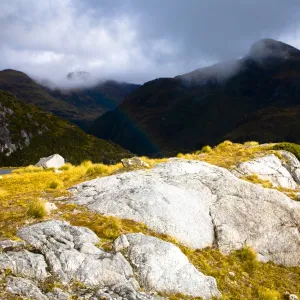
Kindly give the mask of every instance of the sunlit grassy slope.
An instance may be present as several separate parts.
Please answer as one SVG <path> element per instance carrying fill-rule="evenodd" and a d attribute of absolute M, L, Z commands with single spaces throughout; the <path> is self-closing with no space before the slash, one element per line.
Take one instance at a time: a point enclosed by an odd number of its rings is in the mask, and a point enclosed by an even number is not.
<path fill-rule="evenodd" d="M 91 212 L 85 208 L 61 201 L 55 201 L 58 209 L 47 216 L 43 210 L 43 201 L 53 201 L 56 197 L 69 195 L 67 189 L 75 184 L 100 176 L 108 176 L 115 173 L 129 171 L 120 164 L 112 165 L 94 164 L 87 161 L 77 166 L 67 164 L 60 169 L 61 173 L 55 173 L 53 169 L 47 170 L 32 166 L 15 170 L 12 174 L 3 176 L 0 180 L 0 238 L 14 238 L 18 228 L 36 222 L 49 219 L 60 219 L 69 221 L 72 225 L 86 226 L 95 232 L 101 239 L 101 246 L 109 251 L 113 240 L 123 233 L 140 232 L 158 237 L 164 240 L 172 242 L 180 247 L 197 269 L 205 274 L 213 276 L 217 279 L 218 286 L 225 300 L 258 299 L 268 300 L 285 299 L 284 295 L 286 291 L 300 296 L 300 268 L 290 268 L 276 265 L 272 263 L 262 263 L 257 261 L 255 252 L 248 248 L 234 252 L 229 255 L 223 255 L 217 249 L 211 248 L 196 250 L 191 249 L 180 244 L 172 237 L 156 233 L 143 224 L 130 220 L 124 220 Z M 254 142 L 243 144 L 233 144 L 227 141 L 214 148 L 206 147 L 200 152 L 192 154 L 178 154 L 183 158 L 202 160 L 220 166 L 231 168 L 242 161 L 269 153 L 277 153 L 271 145 L 261 146 Z M 192 299 L 183 295 L 167 295 L 171 300 L 186 299 Z M 149 163 L 150 167 L 165 160 L 155 160 L 144 157 L 143 159 Z"/>

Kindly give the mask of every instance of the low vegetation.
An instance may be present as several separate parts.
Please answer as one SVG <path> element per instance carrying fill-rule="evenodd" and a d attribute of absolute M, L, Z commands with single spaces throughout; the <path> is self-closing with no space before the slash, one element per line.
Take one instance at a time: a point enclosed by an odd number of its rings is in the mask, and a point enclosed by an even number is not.
<path fill-rule="evenodd" d="M 101 239 L 100 246 L 107 250 L 111 250 L 113 240 L 121 234 L 140 232 L 157 237 L 175 244 L 184 252 L 197 269 L 207 275 L 215 277 L 224 300 L 258 299 L 265 300 L 283 300 L 286 292 L 300 295 L 300 268 L 292 268 L 276 265 L 272 263 L 262 263 L 257 260 L 256 254 L 252 249 L 247 247 L 227 255 L 222 254 L 218 249 L 212 248 L 194 250 L 180 244 L 172 237 L 154 232 L 145 225 L 131 220 L 121 219 L 114 217 L 110 217 L 88 211 L 86 208 L 60 201 L 55 201 L 54 198 L 63 196 L 68 197 L 70 193 L 66 190 L 75 184 L 101 176 L 107 176 L 115 173 L 127 171 L 121 164 L 110 165 L 94 164 L 88 160 L 77 166 L 69 163 L 60 168 L 58 173 L 51 169 L 47 170 L 31 166 L 14 170 L 12 174 L 4 175 L 0 182 L 0 238 L 14 238 L 17 230 L 22 226 L 49 219 L 60 219 L 68 221 L 73 225 L 86 226 L 95 232 Z M 198 153 L 178 155 L 185 158 L 202 160 L 222 166 L 231 167 L 242 161 L 274 151 L 273 146 L 260 146 L 256 143 L 238 144 L 233 144 L 229 142 L 225 142 L 214 148 L 207 147 Z M 44 201 L 54 201 L 58 207 L 58 211 L 53 211 L 51 215 L 46 215 L 43 208 Z M 170 300 L 193 299 L 182 295 L 168 295 Z M 165 160 L 142 158 L 152 166 Z M 261 181 L 256 177 L 246 179 L 264 185 L 270 184 Z"/>
<path fill-rule="evenodd" d="M 265 155 L 267 153 L 275 153 L 277 152 L 272 150 L 273 144 L 265 145 L 260 145 L 256 142 L 247 142 L 243 144 L 235 143 L 230 142 L 232 141 L 225 141 L 214 147 L 205 146 L 199 151 L 193 152 L 195 153 L 185 154 L 179 153 L 176 157 L 188 159 L 192 159 L 204 161 L 215 165 L 229 169 L 232 169 L 240 163 L 258 157 Z"/>
<path fill-rule="evenodd" d="M 38 199 L 32 200 L 34 201 L 29 202 L 28 209 L 27 213 L 30 217 L 38 219 L 43 218 L 47 215 L 46 204 L 45 206 L 45 201 Z"/>
<path fill-rule="evenodd" d="M 132 157 L 131 153 L 117 145 L 87 134 L 75 125 L 68 122 L 50 113 L 46 113 L 38 108 L 20 101 L 11 94 L 0 90 L 0 111 L 9 110 L 11 113 L 6 113 L 3 121 L 7 126 L 9 133 L 9 138 L 13 144 L 22 146 L 22 150 L 17 150 L 7 157 L 3 152 L 0 156 L 0 166 L 14 166 L 29 165 L 37 162 L 39 158 L 51 155 L 55 153 L 62 155 L 65 159 L 73 164 L 80 164 L 83 160 L 90 159 L 96 162 L 114 163 L 125 157 Z M 7 144 L 8 136 L 0 139 L 3 144 Z M 32 172 L 36 169 L 32 167 Z"/>

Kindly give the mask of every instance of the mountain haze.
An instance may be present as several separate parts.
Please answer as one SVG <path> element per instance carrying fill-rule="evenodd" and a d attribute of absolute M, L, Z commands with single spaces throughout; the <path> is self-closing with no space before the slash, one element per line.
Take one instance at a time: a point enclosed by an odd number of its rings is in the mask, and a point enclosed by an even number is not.
<path fill-rule="evenodd" d="M 161 78 L 146 83 L 132 94 L 114 111 L 108 112 L 96 120 L 92 127 L 92 133 L 99 137 L 113 141 L 136 153 L 151 155 L 193 151 L 198 149 L 207 144 L 214 145 L 226 139 L 230 139 L 241 142 L 249 140 L 256 140 L 260 142 L 281 141 L 300 142 L 298 131 L 300 127 L 300 51 L 292 46 L 270 39 L 264 39 L 255 43 L 243 58 L 196 70 L 192 72 L 172 78 Z"/>
<path fill-rule="evenodd" d="M 0 89 L 8 91 L 12 93 L 25 103 L 35 105 L 47 112 L 51 112 L 60 117 L 77 124 L 83 128 L 87 128 L 88 124 L 105 112 L 113 109 L 124 100 L 125 97 L 138 87 L 139 85 L 115 82 L 111 80 L 98 83 L 92 86 L 84 87 L 60 89 L 54 87 L 50 88 L 39 84 L 27 75 L 18 71 L 7 69 L 0 72 Z M 69 78 L 77 74 L 69 75 Z M 81 74 L 83 76 L 87 76 L 85 73 Z"/>

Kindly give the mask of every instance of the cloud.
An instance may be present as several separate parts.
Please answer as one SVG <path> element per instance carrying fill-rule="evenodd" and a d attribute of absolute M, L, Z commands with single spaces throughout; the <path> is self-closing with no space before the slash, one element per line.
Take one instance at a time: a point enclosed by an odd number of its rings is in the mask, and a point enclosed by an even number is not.
<path fill-rule="evenodd" d="M 186 1 L 176 0 L 152 1 L 128 0 L 46 0 L 42 1 L 30 0 L 2 0 L 0 15 L 0 69 L 11 68 L 23 71 L 36 78 L 46 78 L 60 85 L 66 85 L 66 74 L 73 71 L 86 71 L 91 73 L 93 78 L 111 78 L 124 81 L 140 83 L 158 77 L 176 76 L 213 63 L 242 56 L 249 50 L 251 44 L 261 38 L 268 37 L 289 41 L 299 47 L 300 41 L 293 32 L 299 32 L 300 4 L 298 0 L 287 0 L 275 5 L 273 0 L 258 1 L 220 0 L 192 0 Z"/>

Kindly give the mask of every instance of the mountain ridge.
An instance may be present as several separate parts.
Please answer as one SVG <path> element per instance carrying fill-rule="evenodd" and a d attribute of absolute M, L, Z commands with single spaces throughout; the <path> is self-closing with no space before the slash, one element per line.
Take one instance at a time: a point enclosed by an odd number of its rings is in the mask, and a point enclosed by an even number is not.
<path fill-rule="evenodd" d="M 45 112 L 33 105 L 25 104 L 9 92 L 0 90 L 0 122 L 1 126 L 0 135 L 0 166 L 16 166 L 34 164 L 38 161 L 40 157 L 47 156 L 58 153 L 64 156 L 69 163 L 78 164 L 85 160 L 91 160 L 95 162 L 103 162 L 110 163 L 118 161 L 125 157 L 131 157 L 130 153 L 117 145 L 108 142 L 89 135 L 85 133 L 75 125 L 68 122 L 50 113 Z"/>
<path fill-rule="evenodd" d="M 228 63 L 223 63 L 200 69 L 172 78 L 161 78 L 146 83 L 130 95 L 116 110 L 104 114 L 93 123 L 91 132 L 96 136 L 111 140 L 136 153 L 150 155 L 164 155 L 195 151 L 207 144 L 215 145 L 227 138 L 242 142 L 254 138 L 260 142 L 267 142 L 264 136 L 260 136 L 259 121 L 253 130 L 256 134 L 254 135 L 244 131 L 237 136 L 229 134 L 250 119 L 260 110 L 271 108 L 292 110 L 300 105 L 300 86 L 297 81 L 300 77 L 300 51 L 284 43 L 267 39 L 259 42 L 258 46 L 266 43 L 266 53 L 273 53 L 274 55 L 261 55 L 263 60 L 253 59 L 253 49 L 242 58 L 229 63 L 230 67 L 234 66 L 236 70 L 228 68 Z M 278 141 L 300 142 L 300 139 L 292 132 L 286 141 L 287 134 L 278 133 L 273 140 Z M 274 46 L 277 52 L 269 52 Z M 273 117 L 273 122 L 275 127 L 280 125 L 274 121 Z"/>
<path fill-rule="evenodd" d="M 84 129 L 88 128 L 88 124 L 105 112 L 114 108 L 123 101 L 126 96 L 139 86 L 134 84 L 120 83 L 113 81 L 102 82 L 93 86 L 87 87 L 70 88 L 66 89 L 50 88 L 35 81 L 26 74 L 22 72 L 10 69 L 6 69 L 0 72 L 0 89 L 8 91 L 16 95 L 21 100 L 28 104 L 33 104 L 39 107 L 45 111 L 51 112 L 58 116 L 74 123 Z"/>

